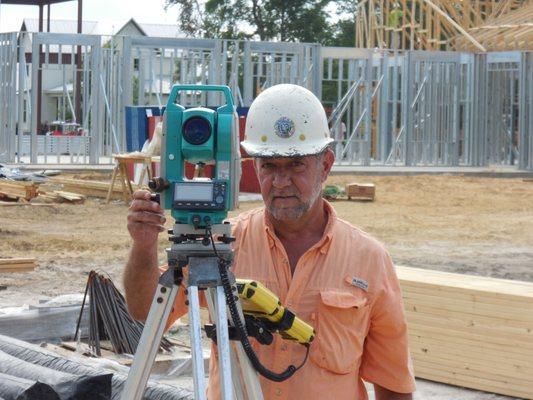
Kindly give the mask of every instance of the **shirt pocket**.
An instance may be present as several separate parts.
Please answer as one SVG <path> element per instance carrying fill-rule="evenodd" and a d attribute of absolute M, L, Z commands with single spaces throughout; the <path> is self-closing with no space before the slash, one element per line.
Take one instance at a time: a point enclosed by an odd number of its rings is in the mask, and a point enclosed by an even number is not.
<path fill-rule="evenodd" d="M 317 365 L 332 372 L 339 374 L 346 374 L 355 371 L 363 351 L 364 337 L 367 330 L 369 311 L 368 300 L 365 294 L 356 294 L 352 292 L 335 290 L 320 291 L 315 322 L 317 335 L 315 340 L 311 345 L 310 359 Z"/>

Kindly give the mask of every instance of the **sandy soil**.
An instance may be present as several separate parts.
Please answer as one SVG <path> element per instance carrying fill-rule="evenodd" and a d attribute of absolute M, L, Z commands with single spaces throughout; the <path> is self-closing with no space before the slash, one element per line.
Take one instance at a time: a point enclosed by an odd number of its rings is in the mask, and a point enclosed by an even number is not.
<path fill-rule="evenodd" d="M 349 182 L 375 182 L 377 189 L 376 201 L 371 203 L 339 201 L 332 203 L 340 216 L 367 231 L 386 244 L 396 264 L 463 273 L 529 281 L 533 281 L 533 183 L 521 179 L 473 178 L 458 176 L 402 176 L 376 177 L 334 176 L 327 182 L 342 185 Z M 32 303 L 62 294 L 83 292 L 89 271 L 94 269 L 108 273 L 121 288 L 121 275 L 130 244 L 126 226 L 127 206 L 121 202 L 106 204 L 97 199 L 89 199 L 82 205 L 63 204 L 47 206 L 0 207 L 0 257 L 36 257 L 40 267 L 33 272 L 0 275 L 0 307 Z M 417 399 L 447 400 L 451 399 L 486 400 L 507 399 L 506 397 L 459 388 L 417 379 Z M 160 235 L 160 260 L 165 261 L 166 235 Z M 97 173 L 85 173 L 76 177 L 88 179 L 110 178 Z M 261 205 L 257 203 L 242 203 L 237 213 Z"/>
<path fill-rule="evenodd" d="M 374 182 L 376 186 L 376 201 L 369 203 L 341 201 L 334 202 L 334 206 L 340 216 L 367 231 L 386 244 L 396 263 L 402 265 L 519 280 L 533 281 L 533 183 L 521 179 L 475 178 L 456 176 L 398 176 L 378 177 L 332 176 L 328 182 L 342 185 L 348 182 Z M 0 207 L 0 257 L 36 257 L 40 267 L 31 273 L 4 274 L 0 279 L 0 285 L 7 286 L 0 294 L 0 306 L 19 305 L 58 295 L 83 291 L 88 272 L 93 269 L 107 272 L 120 288 L 122 269 L 128 253 L 130 241 L 126 228 L 127 207 L 121 202 L 106 204 L 98 199 L 89 199 L 82 205 L 56 204 L 49 206 Z M 160 258 L 164 262 L 164 249 L 167 245 L 166 235 L 160 235 Z M 257 206 L 261 203 L 242 203 L 237 213 Z M 103 178 L 96 173 L 77 176 L 87 179 Z"/>

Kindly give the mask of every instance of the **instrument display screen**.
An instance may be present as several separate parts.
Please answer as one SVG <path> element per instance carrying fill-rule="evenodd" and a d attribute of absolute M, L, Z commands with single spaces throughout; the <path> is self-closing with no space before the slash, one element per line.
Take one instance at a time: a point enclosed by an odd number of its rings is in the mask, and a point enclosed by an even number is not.
<path fill-rule="evenodd" d="M 183 202 L 181 201 L 196 202 L 209 202 L 213 201 L 213 184 L 209 183 L 175 183 L 174 192 L 174 201 Z"/>

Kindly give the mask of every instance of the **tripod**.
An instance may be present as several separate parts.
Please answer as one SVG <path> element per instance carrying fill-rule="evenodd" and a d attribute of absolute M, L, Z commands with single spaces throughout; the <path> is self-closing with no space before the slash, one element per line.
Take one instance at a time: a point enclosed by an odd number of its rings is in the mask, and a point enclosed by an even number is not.
<path fill-rule="evenodd" d="M 236 296 L 237 291 L 233 274 L 226 269 L 232 260 L 232 252 L 229 244 L 232 240 L 229 224 L 216 224 L 204 231 L 184 224 L 175 224 L 170 240 L 174 242 L 167 251 L 168 265 L 167 271 L 161 275 L 147 319 L 122 395 L 122 400 L 141 400 L 143 395 L 168 318 L 183 280 L 183 268 L 188 265 L 187 294 L 195 399 L 206 399 L 205 375 L 201 339 L 199 291 L 204 289 L 211 319 L 216 325 L 216 339 L 218 352 L 221 398 L 225 400 L 241 399 L 262 400 L 263 397 L 257 373 L 252 366 L 240 342 L 230 343 L 228 328 L 228 318 L 231 324 L 237 324 L 233 317 L 227 313 L 228 296 Z M 244 317 L 239 301 L 235 301 L 239 317 L 244 322 Z M 228 293 L 229 284 L 234 294 Z M 214 234 L 218 239 L 215 248 Z"/>

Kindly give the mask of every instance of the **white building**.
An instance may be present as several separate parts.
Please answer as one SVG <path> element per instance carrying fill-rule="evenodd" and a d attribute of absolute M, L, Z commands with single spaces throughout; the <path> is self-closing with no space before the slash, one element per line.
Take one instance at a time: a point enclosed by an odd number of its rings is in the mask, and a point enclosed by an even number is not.
<path fill-rule="evenodd" d="M 72 120 L 75 113 L 74 108 L 74 84 L 76 76 L 75 65 L 75 56 L 77 49 L 73 46 L 64 46 L 50 45 L 42 47 L 42 80 L 41 123 L 50 122 L 57 120 Z M 175 38 L 181 36 L 177 25 L 139 23 L 132 18 L 120 25 L 118 29 L 111 23 L 92 21 L 82 21 L 82 33 L 90 35 L 100 35 L 103 47 L 110 47 L 112 41 L 114 49 L 121 50 L 123 36 L 141 36 Z M 27 33 L 35 33 L 39 31 L 39 19 L 24 19 L 20 31 L 21 35 L 19 37 L 22 42 L 25 54 L 25 86 L 27 93 L 24 102 L 24 118 L 23 131 L 29 132 L 30 126 L 28 107 L 30 103 L 32 86 L 31 72 L 32 52 L 32 35 Z M 77 20 L 50 20 L 50 32 L 62 34 L 77 34 Z M 170 90 L 173 70 L 172 62 L 165 62 L 165 76 L 169 77 L 162 82 L 151 82 L 150 84 L 163 88 L 163 95 L 168 94 Z M 134 68 L 138 66 L 138 61 L 134 61 Z M 61 54 L 61 62 L 58 61 Z M 84 49 L 83 54 L 88 50 Z M 77 116 L 77 120 L 81 119 Z"/>

